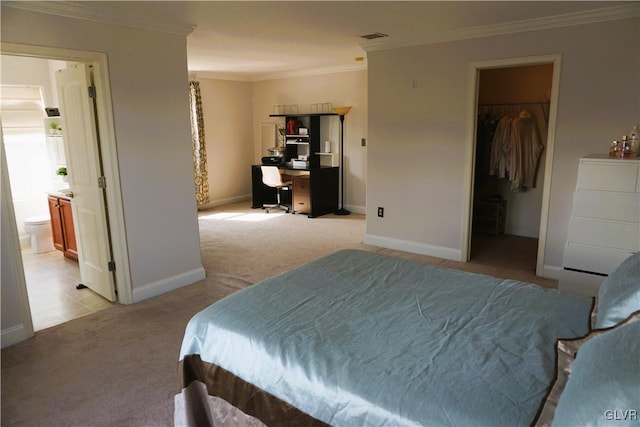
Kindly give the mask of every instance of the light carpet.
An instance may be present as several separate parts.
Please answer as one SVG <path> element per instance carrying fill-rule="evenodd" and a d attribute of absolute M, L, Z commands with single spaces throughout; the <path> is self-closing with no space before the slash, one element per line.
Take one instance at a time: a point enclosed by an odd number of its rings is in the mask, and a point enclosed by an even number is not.
<path fill-rule="evenodd" d="M 238 203 L 201 212 L 199 218 L 203 264 L 207 273 L 206 279 L 195 284 L 134 305 L 116 305 L 101 311 L 36 333 L 35 337 L 1 351 L 2 406 L 1 421 L 3 426 L 166 426 L 173 425 L 173 397 L 177 390 L 176 367 L 182 335 L 187 322 L 195 313 L 221 298 L 247 286 L 343 248 L 356 248 L 385 253 L 432 264 L 538 283 L 544 286 L 556 286 L 554 281 L 535 277 L 533 272 L 504 266 L 504 255 L 497 255 L 503 262 L 496 266 L 488 265 L 487 261 L 462 263 L 374 247 L 362 243 L 365 231 L 364 215 L 355 214 L 344 216 L 328 215 L 312 219 L 303 216 L 250 209 L 249 203 Z"/>

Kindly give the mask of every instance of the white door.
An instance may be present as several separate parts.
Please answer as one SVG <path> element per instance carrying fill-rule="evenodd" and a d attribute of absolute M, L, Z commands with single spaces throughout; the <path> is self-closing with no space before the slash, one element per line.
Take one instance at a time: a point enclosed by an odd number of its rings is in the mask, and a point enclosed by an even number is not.
<path fill-rule="evenodd" d="M 61 114 L 61 120 L 65 142 L 65 152 L 67 163 L 69 187 L 73 194 L 72 203 L 72 211 L 77 243 L 80 272 L 82 283 L 110 301 L 115 301 L 115 290 L 113 274 L 109 269 L 111 254 L 103 189 L 98 185 L 101 174 L 100 156 L 93 101 L 88 93 L 91 81 L 88 69 L 84 64 L 78 64 L 56 72 L 56 78 Z"/>

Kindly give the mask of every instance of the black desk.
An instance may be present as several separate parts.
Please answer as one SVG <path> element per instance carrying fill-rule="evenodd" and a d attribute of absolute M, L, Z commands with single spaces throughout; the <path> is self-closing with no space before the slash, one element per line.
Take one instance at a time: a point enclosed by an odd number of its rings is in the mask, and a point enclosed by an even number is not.
<path fill-rule="evenodd" d="M 286 175 L 288 171 L 299 175 L 301 171 L 309 176 L 309 181 L 310 211 L 307 215 L 311 218 L 334 212 L 338 209 L 339 175 L 339 167 L 320 167 L 308 169 L 296 169 L 284 166 L 279 166 L 282 175 Z M 262 181 L 261 165 L 252 165 L 252 208 L 262 208 L 263 204 L 277 203 L 277 193 L 276 189 L 265 185 Z M 292 200 L 291 192 L 285 191 L 281 193 L 281 200 L 282 204 L 287 204 L 291 206 Z"/>

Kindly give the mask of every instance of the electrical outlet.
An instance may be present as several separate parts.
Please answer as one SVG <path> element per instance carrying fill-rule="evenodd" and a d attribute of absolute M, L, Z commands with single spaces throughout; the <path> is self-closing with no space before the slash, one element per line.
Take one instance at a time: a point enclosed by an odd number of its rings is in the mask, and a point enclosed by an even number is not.
<path fill-rule="evenodd" d="M 366 138 L 361 138 L 361 146 L 364 147 L 366 146 Z"/>
<path fill-rule="evenodd" d="M 384 217 L 384 208 L 382 207 L 378 207 L 378 211 L 377 213 L 378 217 Z"/>

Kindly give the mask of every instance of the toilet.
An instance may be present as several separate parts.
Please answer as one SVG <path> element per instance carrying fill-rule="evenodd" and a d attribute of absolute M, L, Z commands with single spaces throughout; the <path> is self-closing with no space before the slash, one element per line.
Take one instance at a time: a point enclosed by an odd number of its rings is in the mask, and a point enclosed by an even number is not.
<path fill-rule="evenodd" d="M 45 215 L 41 216 L 37 216 L 26 218 L 24 222 L 24 227 L 26 232 L 31 235 L 31 249 L 32 253 L 42 253 L 55 250 L 53 243 L 50 220 L 49 215 Z"/>

